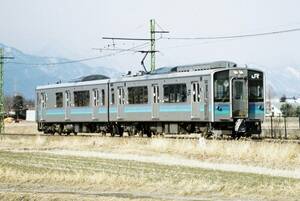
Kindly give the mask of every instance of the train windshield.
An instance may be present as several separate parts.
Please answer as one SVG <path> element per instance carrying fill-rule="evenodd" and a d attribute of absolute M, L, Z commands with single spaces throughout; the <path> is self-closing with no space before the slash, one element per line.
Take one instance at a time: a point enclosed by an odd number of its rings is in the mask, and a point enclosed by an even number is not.
<path fill-rule="evenodd" d="M 229 71 L 223 71 L 215 73 L 214 78 L 214 98 L 215 102 L 229 102 Z"/>
<path fill-rule="evenodd" d="M 248 78 L 249 98 L 249 102 L 263 102 L 263 93 L 264 95 L 263 88 L 263 75 L 261 72 L 255 71 L 249 71 L 248 74 Z"/>

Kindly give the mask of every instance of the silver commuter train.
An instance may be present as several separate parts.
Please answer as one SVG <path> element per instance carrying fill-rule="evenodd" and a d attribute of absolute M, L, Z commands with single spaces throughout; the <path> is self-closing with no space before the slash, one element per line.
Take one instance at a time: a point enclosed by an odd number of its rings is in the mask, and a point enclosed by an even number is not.
<path fill-rule="evenodd" d="M 200 133 L 206 136 L 214 135 L 229 135 L 233 137 L 248 136 L 261 133 L 261 123 L 264 118 L 264 102 L 265 98 L 264 81 L 264 75 L 262 71 L 245 67 L 238 67 L 234 62 L 221 61 L 211 63 L 199 64 L 157 69 L 155 72 L 149 74 L 129 75 L 114 79 L 110 79 L 104 76 L 103 79 L 88 81 L 56 84 L 37 87 L 36 92 L 37 97 L 36 116 L 39 131 L 50 134 L 66 134 L 82 132 L 99 133 L 109 133 L 122 136 L 124 131 L 131 135 L 146 133 L 148 137 L 156 134 Z"/>

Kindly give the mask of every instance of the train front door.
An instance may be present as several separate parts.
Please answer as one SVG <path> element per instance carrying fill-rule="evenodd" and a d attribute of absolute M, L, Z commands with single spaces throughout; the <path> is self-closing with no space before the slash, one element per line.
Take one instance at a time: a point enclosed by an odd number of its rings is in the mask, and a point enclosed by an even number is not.
<path fill-rule="evenodd" d="M 194 120 L 200 119 L 200 87 L 199 82 L 196 81 L 191 83 L 191 119 Z"/>
<path fill-rule="evenodd" d="M 124 113 L 124 109 L 125 99 L 124 88 L 122 87 L 118 87 L 118 93 L 117 108 L 117 119 L 120 119 L 118 120 L 125 118 L 123 117 Z"/>
<path fill-rule="evenodd" d="M 235 118 L 247 118 L 248 116 L 248 92 L 246 82 L 246 80 L 238 78 L 234 78 L 233 80 L 232 78 L 232 117 Z"/>
<path fill-rule="evenodd" d="M 155 85 L 152 85 L 152 117 L 153 121 L 155 119 L 159 119 L 159 101 L 160 103 L 159 96 L 159 86 L 157 84 L 153 84 Z"/>

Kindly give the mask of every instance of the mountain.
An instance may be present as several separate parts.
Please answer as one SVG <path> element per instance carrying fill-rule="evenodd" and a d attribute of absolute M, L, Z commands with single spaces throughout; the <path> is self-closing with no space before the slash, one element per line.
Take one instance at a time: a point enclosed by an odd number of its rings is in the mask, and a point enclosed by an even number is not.
<path fill-rule="evenodd" d="M 52 57 L 44 57 L 27 54 L 15 48 L 0 44 L 0 48 L 4 48 L 5 56 L 12 56 L 15 58 L 12 60 L 5 60 L 4 69 L 4 91 L 5 95 L 12 95 L 17 92 L 22 94 L 26 98 L 34 99 L 35 95 L 35 90 L 36 86 L 43 85 L 60 81 L 65 82 L 84 76 L 95 74 L 101 74 L 105 75 L 109 77 L 116 77 L 121 73 L 111 68 L 103 67 L 92 67 L 78 62 L 74 63 L 70 63 L 59 65 L 27 65 L 30 64 L 43 64 L 52 63 L 69 62 L 70 60 L 64 58 Z"/>
<path fill-rule="evenodd" d="M 285 95 L 288 97 L 300 97 L 300 65 L 299 65 L 292 66 L 285 66 L 287 67 L 280 66 L 266 67 L 261 69 L 265 72 L 267 84 L 268 87 L 271 88 L 271 96 L 281 97 L 281 96 Z M 268 88 L 267 90 L 267 96 L 268 94 Z"/>
<path fill-rule="evenodd" d="M 52 83 L 59 81 L 66 82 L 84 76 L 92 74 L 102 74 L 112 78 L 122 74 L 114 69 L 100 66 L 98 67 L 93 67 L 80 63 L 71 63 L 60 65 L 51 65 L 47 66 L 43 65 L 38 66 L 36 65 L 26 65 L 31 63 L 38 64 L 65 62 L 71 61 L 67 59 L 56 57 L 44 57 L 27 54 L 15 48 L 4 45 L 0 43 L 0 47 L 5 48 L 5 56 L 12 56 L 16 59 L 5 61 L 4 74 L 4 89 L 5 95 L 12 95 L 17 92 L 28 98 L 34 99 L 35 95 L 35 90 L 36 86 Z M 300 97 L 300 65 L 293 66 L 267 66 L 262 67 L 258 66 L 251 66 L 251 67 L 263 70 L 266 74 L 267 86 L 267 93 L 269 90 L 271 86 L 272 96 L 280 97 L 285 94 L 288 97 Z M 22 64 L 8 63 L 10 62 L 17 62 Z"/>

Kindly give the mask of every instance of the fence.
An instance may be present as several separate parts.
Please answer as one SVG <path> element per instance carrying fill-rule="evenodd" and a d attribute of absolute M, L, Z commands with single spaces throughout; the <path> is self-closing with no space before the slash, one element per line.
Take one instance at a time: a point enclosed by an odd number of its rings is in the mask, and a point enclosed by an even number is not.
<path fill-rule="evenodd" d="M 262 136 L 265 137 L 273 138 L 300 139 L 300 117 L 275 117 L 269 116 L 271 117 L 265 117 L 265 120 L 262 125 Z"/>

